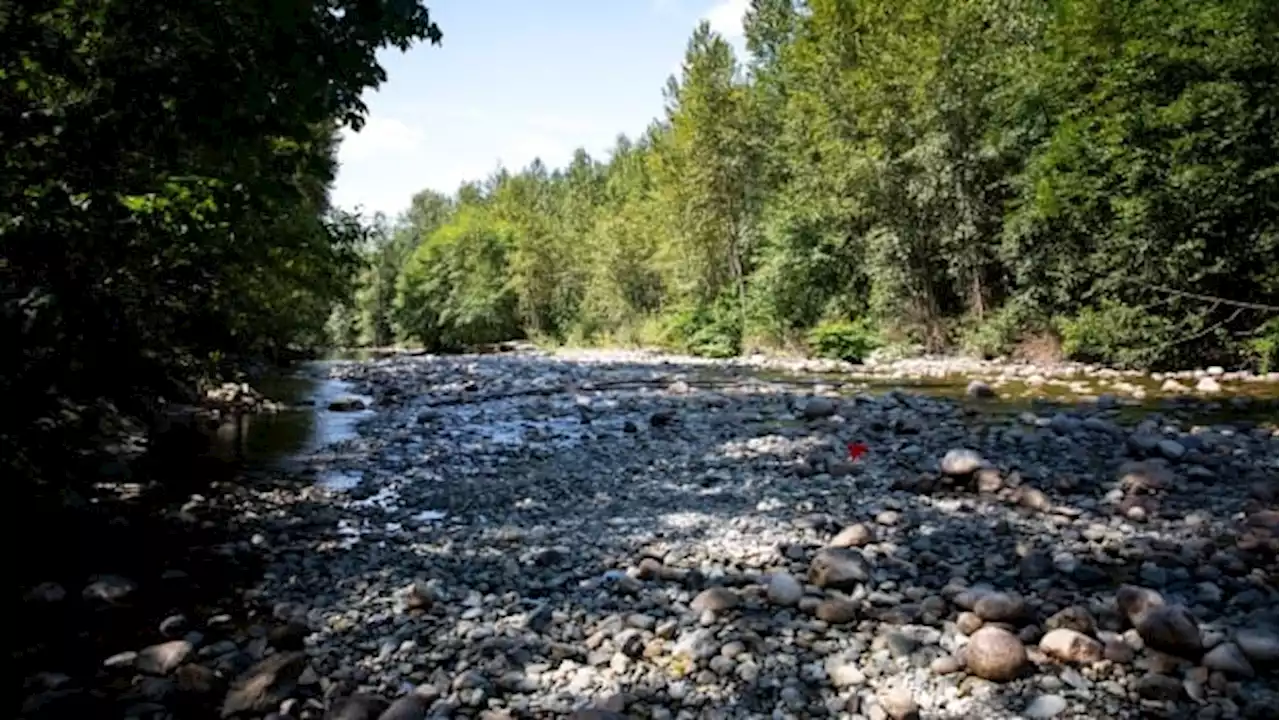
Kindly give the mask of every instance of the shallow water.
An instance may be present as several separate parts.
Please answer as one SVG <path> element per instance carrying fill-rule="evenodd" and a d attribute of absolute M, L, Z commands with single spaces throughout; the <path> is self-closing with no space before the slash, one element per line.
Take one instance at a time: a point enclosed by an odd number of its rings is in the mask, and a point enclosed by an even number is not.
<path fill-rule="evenodd" d="M 287 405 L 285 409 L 272 413 L 245 414 L 238 419 L 238 432 L 235 420 L 228 421 L 217 429 L 214 454 L 227 459 L 233 458 L 253 467 L 269 467 L 287 465 L 293 458 L 356 437 L 359 423 L 374 415 L 373 411 L 336 412 L 327 409 L 332 401 L 344 397 L 357 397 L 370 406 L 372 398 L 355 393 L 350 383 L 329 377 L 329 369 L 336 360 L 322 360 L 304 363 L 290 371 L 265 378 L 258 383 L 258 390 L 272 400 Z M 347 483 L 350 479 L 336 477 L 331 480 L 340 485 Z"/>

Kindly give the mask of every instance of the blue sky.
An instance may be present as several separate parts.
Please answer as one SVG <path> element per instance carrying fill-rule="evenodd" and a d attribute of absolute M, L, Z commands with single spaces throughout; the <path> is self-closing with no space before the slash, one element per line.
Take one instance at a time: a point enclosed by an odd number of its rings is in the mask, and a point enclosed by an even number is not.
<path fill-rule="evenodd" d="M 444 35 L 442 46 L 417 45 L 407 53 L 385 52 L 380 57 L 389 79 L 377 90 L 365 94 L 369 120 L 360 134 L 345 133 L 339 152 L 340 167 L 332 198 L 339 207 L 394 215 L 406 208 L 412 195 L 424 187 L 453 193 L 462 181 L 486 177 L 501 164 L 515 171 L 539 156 L 551 168 L 564 165 L 578 146 L 601 158 L 620 133 L 635 137 L 663 110 L 662 90 L 667 77 L 678 72 L 689 35 L 702 18 L 737 45 L 741 43 L 741 20 L 748 0 L 426 0 Z"/>

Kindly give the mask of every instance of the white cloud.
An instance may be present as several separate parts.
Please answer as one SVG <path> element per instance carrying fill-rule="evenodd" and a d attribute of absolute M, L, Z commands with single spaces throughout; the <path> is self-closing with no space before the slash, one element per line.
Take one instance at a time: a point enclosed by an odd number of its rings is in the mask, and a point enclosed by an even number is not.
<path fill-rule="evenodd" d="M 422 145 L 424 133 L 421 127 L 413 126 L 394 118 L 384 118 L 376 116 L 370 116 L 360 132 L 356 133 L 347 128 L 343 128 L 339 156 L 342 161 L 357 161 L 379 156 L 390 156 L 415 150 Z"/>
<path fill-rule="evenodd" d="M 720 0 L 703 14 L 702 18 L 710 24 L 711 29 L 729 40 L 734 40 L 743 36 L 743 21 L 749 5 L 749 0 Z"/>

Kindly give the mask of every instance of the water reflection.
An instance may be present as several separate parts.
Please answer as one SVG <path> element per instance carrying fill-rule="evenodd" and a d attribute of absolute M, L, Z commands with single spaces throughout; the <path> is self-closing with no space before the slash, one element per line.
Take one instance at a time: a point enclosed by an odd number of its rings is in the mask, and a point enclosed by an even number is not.
<path fill-rule="evenodd" d="M 325 446 L 356 437 L 358 423 L 373 415 L 371 410 L 340 412 L 328 410 L 330 403 L 340 398 L 355 397 L 370 405 L 373 399 L 353 393 L 350 384 L 329 377 L 329 368 L 339 360 L 322 360 L 302 364 L 291 371 L 262 379 L 257 388 L 269 398 L 285 405 L 285 409 L 272 413 L 242 414 L 238 418 L 229 416 L 215 431 L 213 455 L 224 460 L 239 462 L 252 466 L 265 467 L 286 464 L 294 457 L 314 452 Z"/>

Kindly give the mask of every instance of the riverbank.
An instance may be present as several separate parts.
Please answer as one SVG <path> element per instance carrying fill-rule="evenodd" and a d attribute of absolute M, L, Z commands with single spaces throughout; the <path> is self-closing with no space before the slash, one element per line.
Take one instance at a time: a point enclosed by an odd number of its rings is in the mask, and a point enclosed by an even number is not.
<path fill-rule="evenodd" d="M 1157 392 L 1139 399 L 1116 392 L 1116 383 L 1156 381 L 1100 371 L 1037 370 L 1051 379 L 1089 385 L 1078 397 L 1023 398 L 1011 380 L 1038 373 L 982 366 L 991 372 L 961 372 L 953 364 L 834 375 L 842 368 L 752 366 L 638 353 L 569 352 L 391 358 L 333 364 L 324 369 L 372 408 L 350 427 L 357 432 L 297 450 L 288 469 L 263 469 L 183 504 L 195 525 L 228 528 L 228 541 L 256 568 L 218 607 L 191 607 L 180 626 L 157 613 L 150 635 L 112 649 L 94 647 L 94 685 L 152 705 L 133 717 L 257 716 L 319 717 L 356 692 L 369 707 L 399 698 L 408 716 L 561 717 L 586 706 L 634 717 L 1274 717 L 1276 711 L 1276 448 L 1274 400 L 1247 391 L 1270 385 L 1216 373 L 1221 391 L 1178 401 Z M 1152 611 L 1115 601 L 1126 583 L 1158 591 L 1166 603 L 1187 611 Z M 151 659 L 155 643 L 185 642 L 171 668 Z M 1271 424 L 1261 426 L 1242 406 L 1271 403 Z M 999 397 L 962 399 L 975 378 Z M 1003 666 L 982 662 L 988 644 Z"/>

